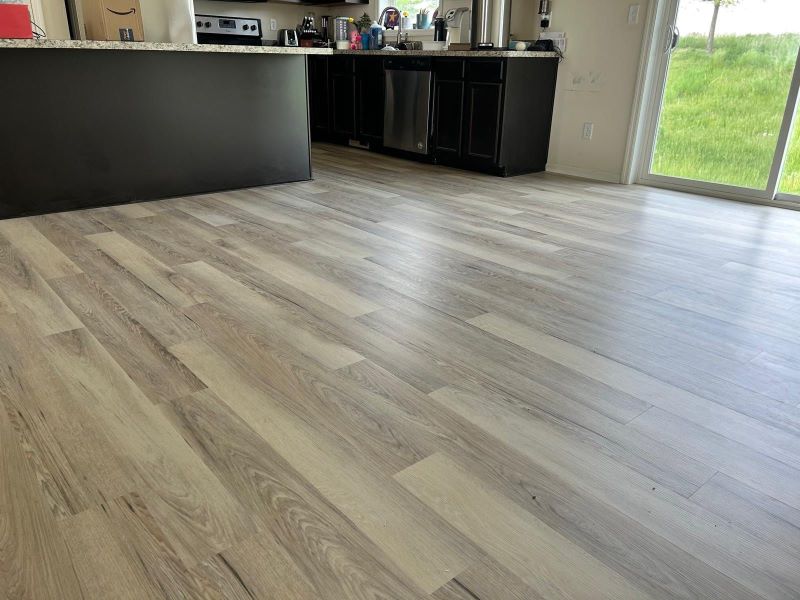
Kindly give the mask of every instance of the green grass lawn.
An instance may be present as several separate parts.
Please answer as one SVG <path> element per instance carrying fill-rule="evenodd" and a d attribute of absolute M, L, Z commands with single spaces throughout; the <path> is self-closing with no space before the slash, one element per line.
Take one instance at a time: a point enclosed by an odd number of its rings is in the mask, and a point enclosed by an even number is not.
<path fill-rule="evenodd" d="M 652 169 L 654 173 L 755 188 L 765 188 L 770 169 L 800 41 L 800 35 L 783 35 L 721 36 L 717 38 L 715 53 L 709 55 L 705 50 L 706 40 L 704 36 L 688 36 L 682 39 L 672 58 Z M 800 123 L 793 133 L 789 157 L 781 190 L 800 194 Z"/>

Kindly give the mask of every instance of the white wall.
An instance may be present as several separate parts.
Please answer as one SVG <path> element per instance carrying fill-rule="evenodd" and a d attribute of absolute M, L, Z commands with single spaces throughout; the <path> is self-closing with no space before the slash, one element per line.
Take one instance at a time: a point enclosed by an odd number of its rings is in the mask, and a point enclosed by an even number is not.
<path fill-rule="evenodd" d="M 63 0 L 39 0 L 43 11 L 45 22 L 47 26 L 46 31 L 49 38 L 54 39 L 69 39 L 70 36 L 65 4 Z"/>
<path fill-rule="evenodd" d="M 38 25 L 45 30 L 48 38 L 53 39 L 70 39 L 66 9 L 63 0 L 24 0 L 29 7 L 33 21 Z"/>
<path fill-rule="evenodd" d="M 567 57 L 560 65 L 548 167 L 552 171 L 617 182 L 621 180 L 631 118 L 636 92 L 636 85 L 648 8 L 652 0 L 553 0 L 553 31 L 566 31 L 568 39 Z M 639 23 L 628 25 L 628 12 L 630 4 L 640 4 Z M 593 140 L 581 139 L 585 122 L 594 122 Z"/>
<path fill-rule="evenodd" d="M 519 40 L 519 39 L 528 40 L 535 39 L 538 35 L 538 25 L 539 21 L 538 16 L 538 0 L 512 0 L 511 10 L 510 37 Z"/>

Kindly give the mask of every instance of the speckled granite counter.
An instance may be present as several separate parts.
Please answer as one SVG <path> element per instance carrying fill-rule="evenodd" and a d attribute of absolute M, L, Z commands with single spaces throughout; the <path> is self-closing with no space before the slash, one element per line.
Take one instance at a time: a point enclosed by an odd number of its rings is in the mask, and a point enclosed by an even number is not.
<path fill-rule="evenodd" d="M 324 48 L 300 48 L 269 46 L 223 45 L 171 43 L 139 42 L 131 42 L 68 40 L 16 40 L 0 39 L 0 48 L 63 49 L 88 50 L 120 50 L 143 51 L 186 52 L 256 54 L 331 55 L 333 50 Z"/>
<path fill-rule="evenodd" d="M 554 52 L 515 51 L 509 50 L 455 51 L 446 50 L 442 51 L 416 50 L 411 51 L 363 50 L 338 50 L 326 48 L 299 48 L 272 46 L 210 45 L 198 44 L 139 42 L 48 40 L 0 40 L 0 48 L 22 48 L 96 50 L 123 50 L 220 53 L 318 55 L 345 54 L 357 56 L 416 56 L 488 58 L 492 57 L 511 58 L 555 58 L 560 56 Z"/>
<path fill-rule="evenodd" d="M 418 50 L 390 51 L 386 50 L 333 50 L 333 55 L 344 54 L 370 56 L 378 55 L 391 57 L 404 56 L 460 57 L 469 58 L 558 58 L 559 54 L 554 52 L 517 51 L 509 50 L 482 50 L 478 51 L 462 50 L 442 50 L 444 51 Z"/>

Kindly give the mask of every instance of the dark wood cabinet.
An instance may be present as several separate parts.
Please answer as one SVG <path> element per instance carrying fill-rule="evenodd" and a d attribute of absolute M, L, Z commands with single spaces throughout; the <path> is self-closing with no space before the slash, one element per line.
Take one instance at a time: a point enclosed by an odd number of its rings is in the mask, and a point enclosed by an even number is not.
<path fill-rule="evenodd" d="M 352 56 L 334 56 L 329 59 L 330 119 L 330 133 L 334 138 L 339 137 L 343 142 L 355 135 L 355 83 L 354 60 Z"/>
<path fill-rule="evenodd" d="M 385 77 L 382 57 L 368 56 L 357 60 L 355 64 L 356 110 L 356 139 L 362 143 L 372 146 L 382 145 L 383 139 L 383 126 L 385 87 Z"/>
<path fill-rule="evenodd" d="M 432 62 L 433 78 L 430 138 L 431 156 L 414 158 L 505 176 L 545 170 L 547 159 L 558 63 L 556 58 L 435 57 Z M 383 127 L 385 84 L 384 58 L 372 55 L 335 55 L 331 57 L 309 57 L 312 135 L 316 139 L 345 143 L 355 140 L 373 149 L 391 152 L 383 147 Z M 311 66 L 312 60 L 326 63 Z"/>
<path fill-rule="evenodd" d="M 334 135 L 347 136 L 353 136 L 355 131 L 355 114 L 354 107 L 355 101 L 354 84 L 354 80 L 353 76 L 331 75 L 331 131 Z"/>
<path fill-rule="evenodd" d="M 332 57 L 316 56 L 309 57 L 309 79 L 312 132 L 312 139 L 347 143 L 352 139 L 372 147 L 382 146 L 383 133 L 384 87 L 385 83 L 382 57 L 369 56 L 359 57 L 345 55 Z"/>
<path fill-rule="evenodd" d="M 434 85 L 434 113 L 435 117 L 433 121 L 433 143 L 434 153 L 439 156 L 448 156 L 454 158 L 461 156 L 462 140 L 462 125 L 464 117 L 464 82 L 460 80 L 449 80 L 437 78 Z"/>
<path fill-rule="evenodd" d="M 434 96 L 433 135 L 434 160 L 444 164 L 506 176 L 544 170 L 547 159 L 557 71 L 557 59 L 495 58 L 456 59 L 443 58 L 434 61 L 435 91 Z"/>
<path fill-rule="evenodd" d="M 466 85 L 467 110 L 466 129 L 464 156 L 468 159 L 493 165 L 497 163 L 500 138 L 500 129 L 502 114 L 502 104 L 503 86 L 499 83 L 469 82 Z"/>
<path fill-rule="evenodd" d="M 330 103 L 328 61 L 326 56 L 308 56 L 308 69 L 309 103 L 311 134 L 312 139 L 325 139 L 330 129 Z"/>

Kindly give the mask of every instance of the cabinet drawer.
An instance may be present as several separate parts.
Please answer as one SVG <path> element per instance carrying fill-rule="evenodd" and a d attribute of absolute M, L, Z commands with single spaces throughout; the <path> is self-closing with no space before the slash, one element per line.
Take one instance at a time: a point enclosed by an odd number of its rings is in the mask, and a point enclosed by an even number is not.
<path fill-rule="evenodd" d="M 441 80 L 459 80 L 464 78 L 465 62 L 463 59 L 452 59 L 436 58 L 433 64 L 433 70 L 437 78 Z"/>
<path fill-rule="evenodd" d="M 351 56 L 332 56 L 330 59 L 329 67 L 331 75 L 352 75 L 354 72 L 354 58 Z"/>
<path fill-rule="evenodd" d="M 504 71 L 505 61 L 501 59 L 471 59 L 467 61 L 467 76 L 470 81 L 483 82 L 501 82 L 504 77 Z"/>

